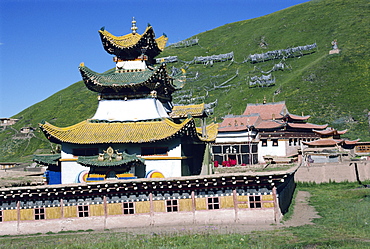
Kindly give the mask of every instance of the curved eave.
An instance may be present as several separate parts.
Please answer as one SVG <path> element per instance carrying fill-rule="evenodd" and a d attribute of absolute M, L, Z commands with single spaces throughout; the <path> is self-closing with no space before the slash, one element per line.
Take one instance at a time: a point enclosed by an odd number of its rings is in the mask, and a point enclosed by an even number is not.
<path fill-rule="evenodd" d="M 168 40 L 168 38 L 164 35 L 156 39 L 155 38 L 155 34 L 153 29 L 150 25 L 142 35 L 136 34 L 131 33 L 120 37 L 112 35 L 112 34 L 105 30 L 99 30 L 99 32 L 104 49 L 110 54 L 112 54 L 122 58 L 135 58 L 141 55 L 141 48 L 147 47 L 146 54 L 153 58 L 162 52 Z"/>
<path fill-rule="evenodd" d="M 168 93 L 172 93 L 177 90 L 176 86 L 172 84 L 172 78 L 168 74 L 166 70 L 166 65 L 162 64 L 157 70 L 153 71 L 132 72 L 128 73 L 114 73 L 116 72 L 103 73 L 101 74 L 93 71 L 85 66 L 80 66 L 79 69 L 84 82 L 87 88 L 92 91 L 100 93 L 116 93 L 123 92 L 128 90 L 134 92 L 141 88 L 145 87 L 151 91 L 154 90 L 161 90 L 166 89 Z M 157 82 L 161 82 L 163 84 L 158 85 Z"/>
<path fill-rule="evenodd" d="M 205 127 L 207 128 L 206 129 L 205 136 L 202 136 L 202 129 L 201 127 L 197 127 L 196 129 L 198 137 L 199 140 L 205 142 L 214 142 L 216 139 L 218 132 L 218 124 L 216 123 L 214 123 L 209 125 Z"/>
<path fill-rule="evenodd" d="M 172 108 L 172 112 L 169 114 L 171 118 L 185 118 L 189 115 L 191 115 L 193 117 L 207 117 L 207 115 L 205 112 L 205 104 L 203 103 L 201 104 L 193 105 L 179 106 L 175 106 Z"/>
<path fill-rule="evenodd" d="M 308 115 L 304 116 L 300 116 L 292 114 L 288 114 L 285 116 L 293 120 L 299 121 L 303 121 L 307 120 L 312 116 Z"/>
<path fill-rule="evenodd" d="M 49 166 L 57 166 L 58 164 L 58 162 L 61 157 L 61 155 L 59 154 L 54 154 L 50 155 L 34 155 L 32 160 L 37 163 L 42 165 Z"/>
<path fill-rule="evenodd" d="M 318 129 L 316 130 L 322 129 L 326 129 L 328 125 L 327 124 L 323 125 L 319 125 L 310 123 L 287 123 L 288 126 L 292 128 L 305 129 Z"/>
<path fill-rule="evenodd" d="M 176 137 L 189 136 L 198 139 L 195 123 L 193 118 L 189 118 L 180 124 L 176 124 L 169 119 L 164 119 L 159 121 L 135 122 L 121 122 L 99 123 L 94 123 L 87 120 L 68 127 L 62 128 L 54 126 L 49 123 L 39 124 L 41 129 L 49 140 L 58 143 L 87 144 L 120 143 L 148 143 L 173 139 Z M 210 138 L 214 137 L 214 133 L 213 129 L 210 129 Z M 208 141 L 209 138 L 199 139 L 203 141 Z"/>
<path fill-rule="evenodd" d="M 343 140 L 326 139 L 318 139 L 320 140 L 316 140 L 309 142 L 303 142 L 303 144 L 310 146 L 334 146 L 339 144 L 343 142 Z"/>
<path fill-rule="evenodd" d="M 130 166 L 136 164 L 140 164 L 144 163 L 144 159 L 136 157 L 137 156 L 132 156 L 124 158 L 121 160 L 108 160 L 100 161 L 98 160 L 98 156 L 79 156 L 77 162 L 78 163 L 84 166 L 91 167 L 125 167 Z"/>
<path fill-rule="evenodd" d="M 340 131 L 336 130 L 312 130 L 316 133 L 322 135 L 342 135 L 346 133 L 347 131 L 347 129 L 345 130 Z"/>

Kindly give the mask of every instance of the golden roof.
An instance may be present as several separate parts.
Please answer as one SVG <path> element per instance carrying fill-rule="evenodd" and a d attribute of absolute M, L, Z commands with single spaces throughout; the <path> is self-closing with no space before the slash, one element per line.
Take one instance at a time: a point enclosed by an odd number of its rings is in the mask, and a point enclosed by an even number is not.
<path fill-rule="evenodd" d="M 195 123 L 193 118 L 189 118 L 180 124 L 176 124 L 169 119 L 165 119 L 157 121 L 125 122 L 94 122 L 94 120 L 86 120 L 71 126 L 62 128 L 54 126 L 49 123 L 39 124 L 40 127 L 48 139 L 58 143 L 64 142 L 78 144 L 90 144 L 113 143 L 139 143 L 154 142 L 162 140 L 167 140 L 179 136 L 190 136 L 201 141 L 214 141 L 217 135 L 217 124 L 214 124 L 207 126 L 205 137 L 201 137 L 201 130 L 195 128 Z"/>
<path fill-rule="evenodd" d="M 200 104 L 199 104 L 180 106 L 174 106 L 170 115 L 171 118 L 186 118 L 188 115 L 189 114 L 194 117 L 196 117 L 203 116 L 205 107 L 204 103 Z"/>
<path fill-rule="evenodd" d="M 99 30 L 100 33 L 104 36 L 112 43 L 122 48 L 129 48 L 134 46 L 144 37 L 151 36 L 152 34 L 151 35 L 152 32 L 154 37 L 154 32 L 151 26 L 149 26 L 142 35 L 135 33 L 130 33 L 126 35 L 120 36 L 115 36 L 107 31 L 105 30 Z M 162 35 L 162 36 L 156 39 L 155 40 L 159 49 L 163 51 L 168 40 L 168 39 L 169 38 L 164 35 Z"/>

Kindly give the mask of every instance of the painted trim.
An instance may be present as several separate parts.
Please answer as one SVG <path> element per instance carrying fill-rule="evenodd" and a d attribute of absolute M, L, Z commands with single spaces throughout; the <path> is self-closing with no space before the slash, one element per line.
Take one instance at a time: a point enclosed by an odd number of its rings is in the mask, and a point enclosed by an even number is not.
<path fill-rule="evenodd" d="M 144 158 L 146 160 L 183 160 L 188 159 L 193 157 L 185 157 L 187 156 L 181 157 L 174 157 L 158 156 L 143 156 L 140 158 Z"/>
<path fill-rule="evenodd" d="M 65 161 L 76 161 L 79 159 L 77 158 L 66 158 L 62 159 L 60 159 L 58 160 L 62 162 Z"/>

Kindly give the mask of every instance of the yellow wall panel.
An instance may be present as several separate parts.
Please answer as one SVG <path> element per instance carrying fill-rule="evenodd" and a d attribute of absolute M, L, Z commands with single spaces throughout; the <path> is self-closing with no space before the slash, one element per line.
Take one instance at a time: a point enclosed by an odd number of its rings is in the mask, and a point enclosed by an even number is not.
<path fill-rule="evenodd" d="M 274 203 L 272 202 L 265 202 L 264 204 L 263 202 L 263 207 L 266 208 L 270 208 L 274 207 Z"/>
<path fill-rule="evenodd" d="M 273 195 L 262 195 L 262 200 L 265 201 L 273 201 Z"/>
<path fill-rule="evenodd" d="M 11 209 L 13 210 L 3 210 L 3 221 L 16 221 L 17 219 L 17 210 L 15 209 Z"/>
<path fill-rule="evenodd" d="M 136 202 L 135 205 L 135 213 L 150 213 L 150 202 L 148 201 L 143 201 L 141 202 Z"/>
<path fill-rule="evenodd" d="M 122 213 L 122 203 L 110 203 L 108 204 L 107 205 L 107 211 L 108 215 L 121 215 Z"/>
<path fill-rule="evenodd" d="M 238 204 L 238 208 L 243 209 L 248 208 L 248 204 Z"/>
<path fill-rule="evenodd" d="M 45 208 L 46 218 L 47 219 L 57 219 L 61 218 L 61 207 L 47 207 L 49 208 Z"/>
<path fill-rule="evenodd" d="M 95 205 L 90 205 L 89 209 L 90 213 L 90 216 L 102 216 L 106 215 L 104 213 L 104 205 L 102 204 L 93 204 Z"/>
<path fill-rule="evenodd" d="M 179 202 L 179 211 L 192 211 L 192 199 L 180 199 Z"/>
<path fill-rule="evenodd" d="M 153 201 L 153 206 L 154 212 L 166 212 L 165 207 L 165 201 L 163 200 L 159 200 L 157 201 Z"/>
<path fill-rule="evenodd" d="M 77 214 L 77 207 L 75 206 L 64 206 L 63 208 L 64 216 L 65 218 L 78 217 Z"/>
<path fill-rule="evenodd" d="M 34 214 L 34 210 L 32 209 L 21 209 L 20 212 L 20 220 L 33 220 L 35 219 Z"/>
<path fill-rule="evenodd" d="M 238 197 L 237 195 L 237 201 L 241 202 L 242 201 L 248 201 L 248 196 L 244 195 L 244 196 L 239 195 Z"/>
<path fill-rule="evenodd" d="M 224 209 L 225 208 L 233 208 L 234 206 L 233 196 L 221 196 L 220 199 L 220 207 Z"/>
<path fill-rule="evenodd" d="M 207 210 L 206 199 L 207 198 L 196 198 L 195 201 L 196 210 Z"/>

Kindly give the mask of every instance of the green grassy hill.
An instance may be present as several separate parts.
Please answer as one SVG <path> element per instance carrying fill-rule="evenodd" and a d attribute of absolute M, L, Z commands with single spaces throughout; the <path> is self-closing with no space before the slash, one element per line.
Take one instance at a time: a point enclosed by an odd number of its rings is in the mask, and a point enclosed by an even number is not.
<path fill-rule="evenodd" d="M 329 125 L 338 129 L 348 129 L 346 136 L 350 139 L 360 138 L 364 141 L 370 141 L 369 119 L 367 115 L 370 110 L 369 55 L 369 43 L 370 25 L 369 16 L 370 4 L 368 0 L 312 0 L 312 1 L 259 18 L 228 24 L 194 36 L 199 39 L 199 44 L 190 47 L 178 48 L 169 45 L 159 57 L 177 56 L 182 62 L 168 63 L 168 70 L 173 67 L 186 69 L 188 78 L 183 90 L 174 95 L 174 102 L 185 104 L 187 100 L 193 103 L 218 101 L 214 116 L 219 122 L 225 114 L 242 114 L 247 103 L 262 103 L 264 96 L 268 102 L 285 101 L 290 112 L 299 115 L 312 115 L 310 122 Z M 28 126 L 37 127 L 37 123 L 44 120 L 61 127 L 74 124 L 92 116 L 97 106 L 96 94 L 87 90 L 82 82 L 77 82 L 69 87 L 30 107 L 13 117 L 21 119 L 17 124 L 0 132 L 0 161 L 11 161 L 28 160 L 33 153 L 48 152 L 56 146 L 50 144 L 40 131 L 35 132 L 35 136 L 29 139 L 14 139 L 14 136 L 21 127 Z M 261 71 L 268 71 L 282 60 L 278 59 L 258 63 L 242 62 L 252 54 L 307 45 L 317 43 L 317 48 L 302 56 L 288 58 L 283 62 L 291 69 L 274 71 L 275 86 L 249 88 L 249 77 L 262 75 Z M 212 65 L 196 64 L 187 64 L 182 61 L 190 61 L 196 56 L 206 56 L 222 54 L 234 51 L 234 61 L 216 62 Z M 333 39 L 338 39 L 340 54 L 328 55 Z M 267 47 L 260 47 L 262 39 L 267 43 Z M 180 99 L 185 95 L 192 95 L 187 99 Z M 196 75 L 198 76 L 196 80 L 191 80 Z"/>

